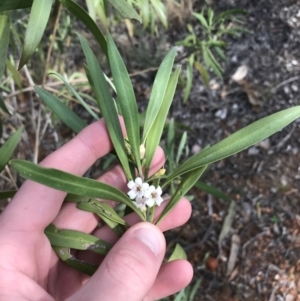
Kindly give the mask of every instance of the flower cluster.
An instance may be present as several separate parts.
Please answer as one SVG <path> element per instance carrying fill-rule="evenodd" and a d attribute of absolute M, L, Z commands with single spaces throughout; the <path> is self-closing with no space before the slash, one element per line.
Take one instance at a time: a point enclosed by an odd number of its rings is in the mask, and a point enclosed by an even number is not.
<path fill-rule="evenodd" d="M 155 205 L 160 206 L 163 201 L 163 198 L 161 197 L 162 191 L 161 187 L 159 185 L 156 189 L 152 184 L 151 186 L 147 183 L 143 181 L 140 177 L 136 177 L 135 181 L 129 181 L 127 185 L 130 190 L 127 194 L 131 198 L 129 199 L 136 200 L 132 202 L 137 206 L 135 207 L 139 208 L 142 212 L 146 211 L 147 207 L 145 206 L 151 207 Z"/>

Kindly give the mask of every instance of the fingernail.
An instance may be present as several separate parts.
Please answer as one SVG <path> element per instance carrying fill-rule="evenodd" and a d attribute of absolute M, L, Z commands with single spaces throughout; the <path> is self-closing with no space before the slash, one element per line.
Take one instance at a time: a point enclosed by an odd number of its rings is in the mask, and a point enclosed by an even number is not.
<path fill-rule="evenodd" d="M 161 245 L 158 237 L 156 231 L 153 230 L 153 229 L 147 227 L 141 228 L 140 228 L 136 230 L 135 229 L 134 236 L 151 250 L 156 256 L 160 254 L 161 250 Z"/>

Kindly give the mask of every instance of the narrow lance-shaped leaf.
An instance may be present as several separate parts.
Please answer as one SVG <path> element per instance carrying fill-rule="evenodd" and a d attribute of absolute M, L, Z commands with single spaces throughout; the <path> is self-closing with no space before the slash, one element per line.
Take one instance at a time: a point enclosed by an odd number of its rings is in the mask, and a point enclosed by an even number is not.
<path fill-rule="evenodd" d="M 32 6 L 33 0 L 1 0 L 0 5 L 0 11 L 12 10 L 28 8 Z"/>
<path fill-rule="evenodd" d="M 0 96 L 0 108 L 6 113 L 10 115 L 11 115 L 6 106 L 4 101 Z"/>
<path fill-rule="evenodd" d="M 87 275 L 92 276 L 96 271 L 98 267 L 97 265 L 93 265 L 81 260 L 76 259 L 70 252 L 70 248 L 63 247 L 53 246 L 53 248 L 58 257 L 65 263 L 75 269 Z"/>
<path fill-rule="evenodd" d="M 148 26 L 150 21 L 150 17 L 149 15 L 150 11 L 149 6 L 149 0 L 141 0 L 140 15 L 141 13 L 143 26 L 145 28 L 149 27 Z"/>
<path fill-rule="evenodd" d="M 133 8 L 133 7 L 128 4 L 125 0 L 108 0 L 113 7 L 120 13 L 123 18 L 134 19 L 135 19 L 141 23 L 142 23 L 141 17 L 138 14 Z"/>
<path fill-rule="evenodd" d="M 3 170 L 10 159 L 15 149 L 21 138 L 23 127 L 21 127 L 12 135 L 11 135 L 9 139 L 4 143 L 0 149 L 0 172 Z"/>
<path fill-rule="evenodd" d="M 114 81 L 115 87 L 117 92 L 118 102 L 120 106 L 122 115 L 124 119 L 125 124 L 129 142 L 134 158 L 135 158 L 139 173 L 141 174 L 140 151 L 140 142 L 139 119 L 138 110 L 135 96 L 134 91 L 126 67 L 114 42 L 109 34 L 107 38 L 108 47 L 108 51 L 109 61 Z"/>
<path fill-rule="evenodd" d="M 78 116 L 63 103 L 57 98 L 52 94 L 45 90 L 39 87 L 35 86 L 35 90 L 38 95 L 39 95 L 41 99 L 58 117 L 61 120 L 76 133 L 80 132 L 81 130 L 87 126 L 87 124 Z"/>
<path fill-rule="evenodd" d="M 6 67 L 9 72 L 10 72 L 15 83 L 18 87 L 20 89 L 22 89 L 22 80 L 20 75 L 16 67 L 12 57 L 9 58 L 11 59 L 7 59 L 5 63 L 6 63 Z"/>
<path fill-rule="evenodd" d="M 197 69 L 201 76 L 204 84 L 208 89 L 209 86 L 209 75 L 207 71 L 203 65 L 198 61 L 195 61 L 194 63 L 194 67 Z"/>
<path fill-rule="evenodd" d="M 117 113 L 114 102 L 110 93 L 108 85 L 106 81 L 102 70 L 97 60 L 88 43 L 84 37 L 79 36 L 81 45 L 83 49 L 87 62 L 90 77 L 93 83 L 93 88 L 98 105 L 101 113 L 105 120 L 108 131 L 116 152 L 123 168 L 125 174 L 128 179 L 132 179 L 131 171 L 130 171 L 128 159 L 127 154 L 125 147 L 124 140 L 121 128 L 119 119 Z"/>
<path fill-rule="evenodd" d="M 206 165 L 191 171 L 185 174 L 178 187 L 177 188 L 170 201 L 160 216 L 157 222 L 155 223 L 157 224 L 163 220 L 166 216 L 174 207 L 180 200 L 194 185 L 199 179 L 208 166 Z M 165 183 L 164 183 L 163 187 L 167 184 Z"/>
<path fill-rule="evenodd" d="M 121 237 L 126 231 L 129 227 L 129 226 L 114 210 L 114 209 L 107 204 L 103 202 L 99 202 L 98 200 L 94 199 L 89 199 L 91 200 L 79 202 L 77 205 L 77 208 L 85 211 L 94 213 L 98 215 L 104 223 L 105 223 L 115 232 L 117 236 Z"/>
<path fill-rule="evenodd" d="M 181 259 L 185 259 L 186 261 L 187 257 L 186 252 L 184 250 L 180 245 L 181 244 L 176 243 L 175 248 L 173 252 L 168 260 L 168 262 Z"/>
<path fill-rule="evenodd" d="M 90 250 L 94 252 L 99 254 L 106 255 L 111 248 L 111 245 L 95 236 L 78 231 L 74 230 L 60 229 L 56 228 L 54 224 L 50 224 L 44 231 L 50 242 L 52 246 L 66 247 L 78 250 Z"/>
<path fill-rule="evenodd" d="M 179 164 L 179 161 L 182 155 L 183 150 L 186 145 L 187 137 L 187 132 L 185 131 L 182 136 L 178 147 L 178 150 L 176 158 L 176 164 Z"/>
<path fill-rule="evenodd" d="M 94 36 L 96 40 L 99 44 L 102 50 L 106 56 L 107 58 L 107 44 L 104 36 L 101 30 L 89 15 L 83 8 L 73 1 L 71 0 L 57 0 L 65 7 L 78 19 L 82 21 L 87 27 Z"/>
<path fill-rule="evenodd" d="M 92 179 L 77 176 L 57 169 L 45 168 L 30 162 L 22 160 L 11 160 L 10 165 L 23 177 L 55 189 L 79 196 L 97 198 L 117 201 L 125 204 L 130 207 L 144 220 L 142 213 L 136 207 L 126 194 L 114 187 Z"/>
<path fill-rule="evenodd" d="M 295 120 L 300 117 L 300 106 L 296 106 L 291 108 L 283 110 L 261 119 L 251 124 L 231 135 L 221 141 L 197 154 L 193 156 L 185 162 L 167 178 L 165 184 L 169 183 L 173 179 L 185 173 L 198 168 L 204 165 L 210 164 L 237 153 L 263 140 L 277 132 Z"/>
<path fill-rule="evenodd" d="M 166 10 L 166 6 L 163 2 L 159 1 L 155 1 L 151 0 L 151 3 L 153 8 L 157 15 L 157 16 L 165 28 L 169 27 L 168 26 L 167 15 Z"/>
<path fill-rule="evenodd" d="M 149 170 L 157 148 L 159 144 L 163 130 L 166 119 L 175 93 L 179 75 L 180 73 L 180 68 L 177 68 L 171 76 L 170 78 L 162 104 L 150 130 L 146 140 L 146 165 L 145 163 L 146 171 L 146 179 L 148 176 Z"/>
<path fill-rule="evenodd" d="M 0 83 L 4 72 L 5 64 L 7 53 L 9 43 L 10 29 L 10 17 L 9 12 L 0 12 Z"/>
<path fill-rule="evenodd" d="M 221 191 L 215 187 L 211 185 L 209 185 L 201 181 L 198 181 L 195 185 L 195 187 L 217 198 L 222 199 L 228 202 L 232 201 L 231 200 L 231 198 Z"/>
<path fill-rule="evenodd" d="M 189 61 L 187 65 L 186 74 L 186 79 L 183 98 L 184 105 L 189 97 L 191 91 L 193 79 L 193 67 L 194 55 L 191 55 L 189 59 Z"/>
<path fill-rule="evenodd" d="M 50 14 L 53 0 L 34 0 L 32 6 L 27 28 L 26 30 L 24 44 L 20 61 L 19 68 L 20 69 L 25 65 L 33 54 L 40 42 L 44 33 Z"/>
<path fill-rule="evenodd" d="M 76 91 L 68 81 L 63 77 L 59 74 L 55 72 L 50 72 L 49 75 L 53 75 L 59 78 L 65 85 L 69 90 L 75 97 L 78 101 L 86 110 L 95 120 L 98 120 L 99 118 L 97 115 L 88 105 Z"/>
<path fill-rule="evenodd" d="M 168 85 L 174 62 L 176 54 L 176 48 L 173 48 L 166 56 L 160 66 L 156 75 L 150 97 L 149 103 L 147 108 L 144 126 L 143 137 L 143 142 L 145 141 L 154 122 L 162 105 Z"/>

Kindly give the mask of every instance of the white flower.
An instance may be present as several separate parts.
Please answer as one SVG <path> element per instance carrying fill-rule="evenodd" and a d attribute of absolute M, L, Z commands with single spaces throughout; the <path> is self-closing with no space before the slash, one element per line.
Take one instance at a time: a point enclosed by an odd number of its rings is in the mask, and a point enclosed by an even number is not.
<path fill-rule="evenodd" d="M 162 191 L 161 187 L 159 185 L 156 189 L 152 184 L 147 190 L 145 193 L 144 197 L 147 199 L 146 202 L 146 204 L 150 207 L 151 207 L 156 203 L 157 206 L 160 206 L 163 201 L 163 198 L 161 197 Z"/>
<path fill-rule="evenodd" d="M 147 208 L 146 205 L 146 199 L 142 197 L 137 197 L 135 202 L 134 200 L 133 202 L 137 208 L 138 208 L 143 212 L 145 212 Z"/>
<path fill-rule="evenodd" d="M 142 179 L 139 177 L 137 177 L 133 183 L 132 179 L 127 185 L 129 189 L 132 189 L 127 193 L 130 198 L 130 199 L 141 198 L 145 195 L 145 193 L 149 187 L 149 184 L 147 183 L 143 183 Z"/>

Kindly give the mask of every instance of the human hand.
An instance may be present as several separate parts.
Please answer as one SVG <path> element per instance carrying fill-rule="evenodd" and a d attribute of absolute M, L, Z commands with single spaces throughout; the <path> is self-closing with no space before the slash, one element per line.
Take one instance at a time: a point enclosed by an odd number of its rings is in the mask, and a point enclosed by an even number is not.
<path fill-rule="evenodd" d="M 128 215 L 125 219 L 132 226 L 119 240 L 107 226 L 96 228 L 99 221 L 95 215 L 77 209 L 75 203 L 62 203 L 66 193 L 27 180 L 23 185 L 0 217 L 0 301 L 32 301 L 75 300 L 127 301 L 156 300 L 179 291 L 190 282 L 192 275 L 192 269 L 188 261 L 180 260 L 162 264 L 165 252 L 165 241 L 162 232 L 181 225 L 186 222 L 190 215 L 191 209 L 190 203 L 183 198 L 157 227 L 149 223 L 141 223 L 135 214 Z M 41 166 L 55 168 L 81 176 L 96 160 L 109 152 L 112 147 L 103 119 L 87 127 L 68 143 L 50 155 L 41 162 Z M 44 229 L 52 222 L 59 228 L 72 229 L 92 234 L 115 245 L 105 258 L 93 253 L 79 251 L 75 254 L 77 258 L 101 265 L 92 277 L 87 276 L 66 265 L 58 259 L 44 233 Z M 99 178 L 101 181 L 126 191 L 126 180 L 120 166 L 116 166 Z M 158 150 L 151 169 L 152 173 L 159 169 L 164 163 L 163 151 Z M 163 209 L 164 204 L 156 209 L 158 215 Z"/>

